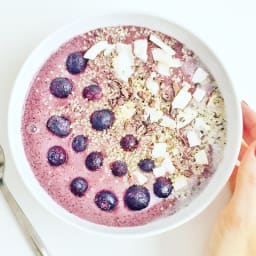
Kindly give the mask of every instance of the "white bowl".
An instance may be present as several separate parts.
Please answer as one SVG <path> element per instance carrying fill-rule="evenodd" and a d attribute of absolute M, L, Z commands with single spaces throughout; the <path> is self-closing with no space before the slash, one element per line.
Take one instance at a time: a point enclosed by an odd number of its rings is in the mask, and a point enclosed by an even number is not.
<path fill-rule="evenodd" d="M 63 220 L 80 228 L 96 232 L 102 234 L 124 236 L 142 236 L 155 234 L 172 229 L 186 222 L 196 216 L 210 204 L 227 182 L 237 158 L 239 150 L 242 134 L 242 122 L 240 104 L 234 91 L 233 86 L 223 66 L 213 53 L 203 42 L 190 32 L 176 24 L 160 18 L 148 15 L 140 14 L 122 13 L 120 14 L 114 14 L 84 18 L 52 34 L 35 49 L 24 64 L 18 76 L 13 90 L 9 108 L 8 119 L 8 126 L 9 140 L 12 154 L 18 171 L 22 179 L 29 190 L 39 203 L 51 212 Z M 173 215 L 168 217 L 160 218 L 143 226 L 119 228 L 121 227 L 108 227 L 92 223 L 82 219 L 70 213 L 53 201 L 40 185 L 34 175 L 26 158 L 23 146 L 21 130 L 21 125 L 24 103 L 32 81 L 35 75 L 49 56 L 62 44 L 77 35 L 96 28 L 117 25 L 135 25 L 148 27 L 174 37 L 182 42 L 195 52 L 213 75 L 218 83 L 225 101 L 225 105 L 227 117 L 227 143 L 223 155 L 223 160 L 219 165 L 217 170 L 210 180 L 208 184 L 201 192 L 188 206 L 183 208 Z"/>

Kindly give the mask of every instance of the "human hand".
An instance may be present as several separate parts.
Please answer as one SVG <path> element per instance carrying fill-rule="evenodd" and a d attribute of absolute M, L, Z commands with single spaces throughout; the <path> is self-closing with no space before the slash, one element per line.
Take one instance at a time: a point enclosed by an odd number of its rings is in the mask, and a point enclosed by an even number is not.
<path fill-rule="evenodd" d="M 233 193 L 232 198 L 220 214 L 216 222 L 208 253 L 209 256 L 256 256 L 256 113 L 244 102 L 242 103 L 243 121 L 243 140 L 239 155 L 239 159 L 240 163 L 239 167 L 235 167 L 234 171 L 230 179 L 230 186 Z"/>

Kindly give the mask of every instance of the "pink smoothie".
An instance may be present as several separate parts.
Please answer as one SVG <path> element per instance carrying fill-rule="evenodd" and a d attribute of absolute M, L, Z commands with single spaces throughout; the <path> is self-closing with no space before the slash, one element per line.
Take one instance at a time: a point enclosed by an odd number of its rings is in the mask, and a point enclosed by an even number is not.
<path fill-rule="evenodd" d="M 24 146 L 27 158 L 38 182 L 56 202 L 68 211 L 86 220 L 99 224 L 110 226 L 130 226 L 143 225 L 157 218 L 175 214 L 179 207 L 184 207 L 203 187 L 216 169 L 221 158 L 225 141 L 225 112 L 222 98 L 216 82 L 195 54 L 175 39 L 152 30 L 138 27 L 127 26 L 98 29 L 78 36 L 65 43 L 49 57 L 35 76 L 25 102 L 22 129 Z M 71 74 L 66 67 L 67 56 L 75 51 L 85 53 L 97 43 L 105 40 L 112 46 L 112 52 L 106 52 L 105 48 L 93 59 L 88 60 L 85 70 L 78 74 Z M 146 187 L 150 193 L 150 203 L 142 210 L 131 210 L 125 203 L 124 196 L 127 189 L 134 184 Z M 130 45 L 133 53 L 132 73 L 127 81 L 121 79 L 113 60 L 120 54 L 115 47 L 119 43 Z M 90 118 L 93 111 L 109 108 L 115 115 L 115 123 L 109 128 L 99 132 L 91 127 Z M 71 133 L 66 137 L 61 138 L 52 133 L 46 126 L 48 119 L 54 115 L 64 116 L 71 121 Z M 58 77 L 64 77 L 73 81 L 72 93 L 66 98 L 55 97 L 49 90 L 52 80 Z M 102 190 L 108 190 L 114 193 L 118 200 L 117 205 L 111 211 L 104 211 L 95 204 L 95 194 Z M 166 51 L 166 55 L 179 64 L 163 63 L 152 54 L 152 49 L 164 50 L 149 38 L 153 34 L 175 52 L 171 58 Z M 49 148 L 56 145 L 63 147 L 68 157 L 64 164 L 57 166 L 49 164 L 47 154 Z M 154 193 L 153 187 L 157 177 L 167 177 L 172 185 L 172 192 L 165 198 L 161 198 Z M 95 151 L 102 152 L 104 158 L 103 165 L 96 171 L 89 171 L 85 164 L 88 154 Z M 71 192 L 70 187 L 72 180 L 77 177 L 83 177 L 89 184 L 84 196 L 79 197 Z M 83 88 L 95 83 L 101 87 L 103 96 L 100 100 L 88 100 L 82 96 Z M 120 145 L 120 139 L 128 134 L 133 134 L 139 141 L 138 148 L 131 152 L 125 151 Z M 72 148 L 72 139 L 80 133 L 88 137 L 88 146 L 84 151 L 77 153 Z M 111 163 L 116 160 L 122 160 L 128 164 L 128 173 L 121 177 L 114 176 L 111 171 Z M 140 39 L 147 43 L 147 61 L 143 60 L 135 54 L 134 42 Z M 143 172 L 138 166 L 139 161 L 149 157 L 156 163 L 152 172 Z M 190 98 L 185 107 L 179 106 L 178 97 L 188 84 L 187 93 Z M 159 144 L 166 145 L 166 152 L 156 152 Z M 147 82 L 152 75 L 156 91 Z M 163 165 L 166 161 L 172 163 L 170 167 Z M 185 118 L 192 118 L 186 125 Z M 202 70 L 207 74 L 203 80 Z"/>

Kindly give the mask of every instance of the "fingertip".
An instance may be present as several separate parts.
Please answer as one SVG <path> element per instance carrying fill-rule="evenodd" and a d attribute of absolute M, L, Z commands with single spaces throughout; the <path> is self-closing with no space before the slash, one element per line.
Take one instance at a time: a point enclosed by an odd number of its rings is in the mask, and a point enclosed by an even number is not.
<path fill-rule="evenodd" d="M 243 99 L 241 102 L 242 108 L 246 108 L 248 106 L 248 102 L 247 104 Z"/>
<path fill-rule="evenodd" d="M 250 127 L 251 123 L 251 116 L 252 116 L 254 112 L 245 101 L 242 101 L 241 105 L 242 109 L 243 118 L 243 122 L 246 127 L 249 125 Z"/>
<path fill-rule="evenodd" d="M 247 103 L 243 100 L 241 103 L 242 111 L 246 111 L 244 112 L 251 110 L 251 109 L 248 103 Z"/>
<path fill-rule="evenodd" d="M 237 180 L 236 184 L 238 184 L 239 185 L 235 187 L 237 188 L 238 186 L 238 190 L 246 190 L 251 189 L 255 190 L 255 197 L 256 195 L 256 141 L 254 141 L 248 148 L 242 160 L 238 169 L 237 176 Z"/>
<path fill-rule="evenodd" d="M 248 104 L 243 101 L 242 102 L 242 106 L 243 120 L 244 128 L 249 129 L 255 126 L 256 126 L 256 113 Z"/>
<path fill-rule="evenodd" d="M 242 101 L 241 105 L 242 109 L 243 119 L 243 123 L 244 137 L 247 143 L 249 144 L 254 140 L 256 140 L 256 112 L 252 110 L 250 106 L 244 101 Z"/>

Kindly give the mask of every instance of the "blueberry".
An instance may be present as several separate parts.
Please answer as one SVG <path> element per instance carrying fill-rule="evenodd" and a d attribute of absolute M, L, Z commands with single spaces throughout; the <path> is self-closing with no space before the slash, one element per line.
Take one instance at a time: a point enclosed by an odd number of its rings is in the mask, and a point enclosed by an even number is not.
<path fill-rule="evenodd" d="M 81 177 L 76 177 L 78 178 L 73 179 L 70 185 L 70 189 L 72 193 L 76 196 L 80 197 L 84 196 L 85 193 L 88 187 L 88 183 L 85 179 Z"/>
<path fill-rule="evenodd" d="M 137 148 L 139 143 L 137 139 L 133 135 L 129 134 L 127 135 L 121 139 L 120 144 L 123 149 L 123 150 L 128 151 L 133 151 Z"/>
<path fill-rule="evenodd" d="M 75 53 L 71 53 L 67 58 L 66 63 L 66 67 L 69 73 L 74 74 L 78 74 L 84 71 L 86 67 L 88 60 L 83 57 L 83 53 L 81 52 L 73 52 Z"/>
<path fill-rule="evenodd" d="M 103 164 L 103 154 L 100 152 L 91 152 L 87 157 L 85 161 L 85 164 L 87 168 L 91 171 L 95 171 L 99 169 L 100 169 L 100 168 Z"/>
<path fill-rule="evenodd" d="M 139 185 L 134 185 L 130 187 L 129 187 L 126 192 L 124 198 L 124 200 L 128 208 L 136 211 L 141 210 L 147 207 L 150 201 L 150 194 L 147 188 L 143 186 Z"/>
<path fill-rule="evenodd" d="M 62 116 L 51 116 L 47 122 L 47 127 L 51 132 L 59 137 L 65 137 L 69 135 L 71 130 L 70 125 L 71 125 L 70 121 L 66 118 Z"/>
<path fill-rule="evenodd" d="M 55 97 L 60 98 L 67 98 L 72 91 L 73 85 L 71 81 L 68 78 L 64 78 L 60 77 L 62 78 L 57 78 L 53 79 L 50 85 L 50 91 Z"/>
<path fill-rule="evenodd" d="M 110 128 L 113 124 L 115 119 L 114 114 L 113 112 L 107 109 L 103 109 L 103 110 L 96 111 L 92 113 L 90 117 L 90 121 L 92 126 L 95 130 L 102 131 L 102 130 Z"/>
<path fill-rule="evenodd" d="M 103 96 L 101 87 L 97 86 L 99 85 L 93 84 L 88 86 L 83 89 L 83 97 L 88 99 L 89 100 L 98 100 L 102 98 L 102 96 Z"/>
<path fill-rule="evenodd" d="M 99 192 L 98 192 L 95 197 L 95 203 L 98 207 L 99 208 L 104 211 L 108 211 L 112 210 L 117 206 L 118 202 L 118 200 L 114 193 L 110 192 L 112 191 L 103 190 Z"/>
<path fill-rule="evenodd" d="M 67 154 L 65 150 L 60 146 L 52 146 L 48 151 L 48 161 L 50 165 L 55 166 L 59 166 L 63 164 L 67 161 Z"/>
<path fill-rule="evenodd" d="M 153 169 L 155 166 L 154 161 L 150 159 L 146 158 L 146 159 L 141 160 L 138 165 L 141 170 L 145 172 L 149 172 L 153 171 Z"/>
<path fill-rule="evenodd" d="M 160 177 L 156 179 L 156 181 L 153 186 L 153 189 L 156 196 L 162 198 L 167 198 L 171 193 L 173 189 L 173 187 L 171 182 L 168 178 L 164 177 Z"/>
<path fill-rule="evenodd" d="M 128 172 L 128 168 L 126 163 L 122 161 L 116 161 L 112 163 L 110 167 L 112 171 L 112 173 L 114 176 L 118 176 L 119 177 L 123 176 Z"/>
<path fill-rule="evenodd" d="M 87 148 L 88 144 L 88 138 L 83 135 L 78 135 L 73 139 L 72 143 L 72 147 L 75 152 L 81 152 L 85 150 Z"/>

